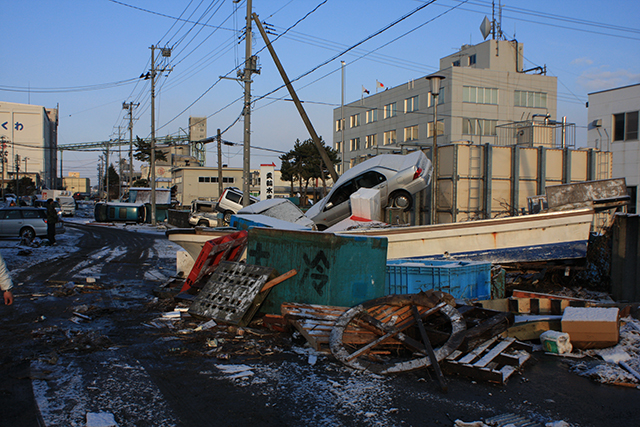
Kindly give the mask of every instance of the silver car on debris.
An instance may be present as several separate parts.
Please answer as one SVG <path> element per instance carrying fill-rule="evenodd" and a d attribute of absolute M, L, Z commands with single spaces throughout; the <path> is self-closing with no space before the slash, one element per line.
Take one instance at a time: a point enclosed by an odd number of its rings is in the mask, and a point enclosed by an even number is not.
<path fill-rule="evenodd" d="M 402 208 L 408 210 L 412 207 L 414 195 L 428 186 L 431 180 L 432 168 L 430 160 L 419 150 L 406 155 L 379 155 L 357 165 L 345 172 L 337 181 L 327 196 L 319 201 L 306 212 L 306 216 L 313 220 L 319 230 L 323 230 L 349 217 L 351 213 L 350 196 L 361 188 L 367 188 L 380 189 L 381 208 L 389 206 Z"/>

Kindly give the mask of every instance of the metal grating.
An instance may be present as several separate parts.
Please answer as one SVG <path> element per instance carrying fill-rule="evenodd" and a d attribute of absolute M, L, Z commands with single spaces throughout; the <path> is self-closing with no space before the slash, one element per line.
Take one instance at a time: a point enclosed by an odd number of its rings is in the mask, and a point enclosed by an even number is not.
<path fill-rule="evenodd" d="M 259 295 L 260 291 L 273 273 L 273 268 L 267 267 L 243 264 L 234 262 L 222 261 L 207 283 L 200 292 L 189 309 L 189 314 L 213 319 L 224 323 L 237 324 L 241 326 L 248 324 L 266 295 Z"/>
<path fill-rule="evenodd" d="M 524 417 L 514 414 L 509 413 L 507 414 L 500 415 L 485 419 L 485 423 L 491 426 L 502 427 L 510 426 L 525 427 L 540 427 L 544 426 L 541 423 L 533 421 Z"/>

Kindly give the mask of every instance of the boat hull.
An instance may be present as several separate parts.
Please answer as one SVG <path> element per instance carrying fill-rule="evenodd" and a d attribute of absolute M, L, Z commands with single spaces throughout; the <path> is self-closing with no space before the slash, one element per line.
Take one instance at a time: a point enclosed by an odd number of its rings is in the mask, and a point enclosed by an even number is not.
<path fill-rule="evenodd" d="M 179 245 L 189 253 L 191 257 L 195 260 L 197 259 L 205 243 L 210 240 L 230 234 L 236 231 L 235 229 L 225 227 L 220 229 L 214 228 L 199 228 L 171 229 L 166 232 L 167 239 Z"/>
<path fill-rule="evenodd" d="M 370 236 L 383 236 L 388 238 L 388 259 L 412 258 L 433 259 L 466 259 L 487 261 L 495 263 L 528 262 L 582 258 L 586 256 L 587 245 L 594 213 L 590 208 L 573 211 L 548 213 L 468 222 L 386 229 L 356 230 L 341 232 L 341 234 L 358 234 Z"/>

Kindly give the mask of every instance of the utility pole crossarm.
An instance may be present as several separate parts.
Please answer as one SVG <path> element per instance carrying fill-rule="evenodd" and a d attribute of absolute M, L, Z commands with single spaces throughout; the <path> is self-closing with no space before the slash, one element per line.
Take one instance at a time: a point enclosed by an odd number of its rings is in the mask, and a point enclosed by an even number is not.
<path fill-rule="evenodd" d="M 253 13 L 252 16 L 258 28 L 273 59 L 275 64 L 278 69 L 285 84 L 312 139 L 316 146 L 323 161 L 329 172 L 334 183 L 338 180 L 338 175 L 316 132 L 293 87 L 264 29 L 260 22 L 257 14 Z"/>

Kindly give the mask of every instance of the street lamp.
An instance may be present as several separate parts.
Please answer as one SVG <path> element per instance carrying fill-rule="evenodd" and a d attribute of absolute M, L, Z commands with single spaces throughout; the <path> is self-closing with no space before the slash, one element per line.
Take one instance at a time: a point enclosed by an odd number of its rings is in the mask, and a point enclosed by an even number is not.
<path fill-rule="evenodd" d="M 344 130 L 344 73 L 345 61 L 341 61 L 341 76 L 342 74 L 341 81 L 341 122 L 340 120 L 341 137 L 342 141 L 341 142 L 341 176 L 345 171 L 345 153 Z"/>
<path fill-rule="evenodd" d="M 438 172 L 437 149 L 437 114 L 438 98 L 440 90 L 440 82 L 446 78 L 443 76 L 435 75 L 425 77 L 430 82 L 430 92 L 434 99 L 433 135 L 432 156 L 432 166 L 433 170 L 431 196 L 430 223 L 435 224 L 437 220 L 437 184 Z"/>

